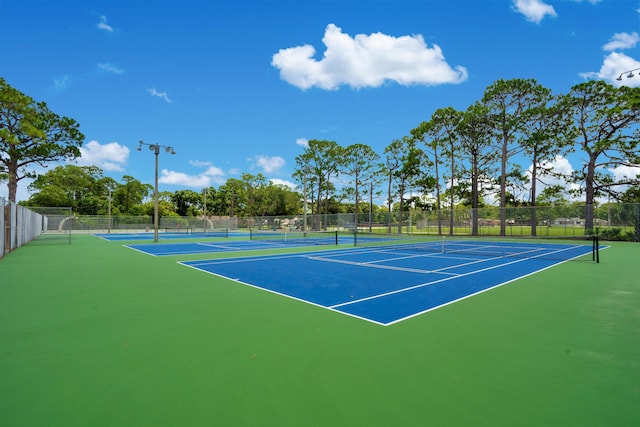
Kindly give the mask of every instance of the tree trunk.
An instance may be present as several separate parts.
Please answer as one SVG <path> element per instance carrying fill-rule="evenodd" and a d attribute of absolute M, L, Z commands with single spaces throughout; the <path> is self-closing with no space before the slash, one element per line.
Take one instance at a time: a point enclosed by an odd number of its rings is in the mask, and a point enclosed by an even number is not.
<path fill-rule="evenodd" d="M 471 203 L 472 211 L 471 210 L 472 218 L 472 235 L 476 237 L 479 233 L 478 220 L 479 198 L 479 194 L 478 183 L 479 179 L 478 174 L 478 162 L 477 155 L 474 154 L 472 157 L 472 199 Z"/>
<path fill-rule="evenodd" d="M 503 138 L 501 161 L 501 168 L 500 191 L 500 236 L 506 236 L 506 172 L 508 152 L 508 138 L 505 131 Z"/>
<path fill-rule="evenodd" d="M 451 152 L 451 182 L 450 193 L 451 191 L 450 200 L 450 226 L 449 235 L 453 237 L 454 231 L 454 178 L 455 172 L 454 165 L 455 159 L 453 145 L 452 143 Z"/>
<path fill-rule="evenodd" d="M 17 188 L 18 179 L 17 178 L 18 172 L 18 168 L 16 160 L 10 159 L 8 167 L 8 197 L 9 201 L 14 203 L 16 202 Z"/>
<path fill-rule="evenodd" d="M 585 224 L 585 234 L 589 235 L 593 233 L 593 210 L 595 199 L 595 193 L 594 182 L 596 161 L 599 153 L 589 153 L 589 161 L 587 167 L 587 174 L 585 182 L 586 201 Z"/>
<path fill-rule="evenodd" d="M 357 233 L 358 217 L 358 210 L 359 212 L 358 205 L 359 201 L 358 194 L 358 174 L 356 171 L 355 178 L 355 198 L 354 219 L 354 233 Z"/>
<path fill-rule="evenodd" d="M 438 165 L 438 157 L 437 150 L 434 150 L 434 155 L 436 182 L 436 208 L 437 212 L 438 230 L 438 236 L 442 235 L 441 214 L 440 188 L 439 174 Z"/>
<path fill-rule="evenodd" d="M 532 162 L 532 171 L 531 178 L 532 176 L 531 191 L 531 204 L 532 208 L 531 217 L 531 236 L 537 236 L 537 219 L 536 210 L 537 212 L 536 203 L 536 191 L 537 169 L 537 154 L 534 149 L 534 152 Z"/>
<path fill-rule="evenodd" d="M 403 199 L 405 187 L 404 183 L 404 179 L 401 180 L 400 191 L 400 199 L 398 227 L 398 234 L 401 234 L 402 232 L 403 209 Z"/>
<path fill-rule="evenodd" d="M 391 233 L 391 225 L 392 211 L 391 207 L 392 203 L 391 191 L 392 183 L 392 173 L 391 170 L 389 174 L 388 189 L 388 200 L 387 205 L 388 209 L 387 222 L 387 230 L 390 235 Z"/>

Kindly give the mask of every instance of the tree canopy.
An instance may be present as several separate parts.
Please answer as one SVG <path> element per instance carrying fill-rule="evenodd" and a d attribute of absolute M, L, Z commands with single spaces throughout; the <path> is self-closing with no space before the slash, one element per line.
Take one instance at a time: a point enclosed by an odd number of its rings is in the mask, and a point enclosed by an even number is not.
<path fill-rule="evenodd" d="M 34 163 L 42 167 L 47 167 L 51 161 L 74 159 L 80 155 L 79 148 L 84 140 L 84 135 L 80 132 L 78 123 L 73 119 L 58 115 L 49 110 L 46 103 L 36 101 L 12 87 L 2 78 L 0 78 L 0 174 L 6 175 L 8 182 L 8 195 L 10 201 L 15 202 L 18 182 L 25 178 L 35 178 L 36 176 L 28 167 Z"/>
<path fill-rule="evenodd" d="M 532 79 L 497 80 L 488 87 L 481 98 L 462 112 L 450 107 L 439 108 L 405 135 L 394 138 L 380 154 L 364 143 L 340 144 L 336 141 L 312 139 L 297 158 L 293 177 L 299 183 L 296 189 L 274 184 L 261 174 L 242 173 L 240 178 L 230 178 L 217 188 L 210 187 L 197 191 L 183 189 L 161 195 L 163 213 L 177 215 L 218 215 L 243 216 L 298 215 L 307 207 L 315 214 L 362 211 L 362 194 L 375 192 L 373 188 L 386 186 L 387 211 L 390 216 L 393 208 L 403 212 L 408 201 L 412 208 L 449 210 L 449 233 L 453 233 L 454 209 L 459 203 L 476 209 L 496 195 L 501 209 L 500 226 L 504 234 L 506 206 L 535 206 L 540 203 L 567 203 L 571 198 L 566 188 L 573 184 L 575 193 L 581 195 L 587 208 L 585 230 L 593 229 L 593 206 L 604 196 L 621 201 L 637 200 L 640 177 L 636 172 L 640 166 L 640 88 L 615 87 L 597 80 L 574 85 L 567 94 L 555 95 Z M 43 102 L 37 102 L 0 80 L 0 179 L 8 182 L 10 199 L 14 200 L 18 180 L 36 176 L 29 167 L 33 164 L 43 166 L 77 157 L 84 137 L 73 119 L 56 115 Z M 37 177 L 29 187 L 33 194 L 27 205 L 71 206 L 80 214 L 103 214 L 110 200 L 115 214 L 149 214 L 153 187 L 125 174 L 120 182 L 105 176 L 99 168 L 68 165 L 57 167 Z M 567 176 L 551 168 L 552 162 L 571 154 L 585 162 Z M 535 235 L 536 218 L 531 216 L 532 231 Z M 473 230 L 477 230 L 477 218 L 472 218 Z M 536 185 L 541 183 L 546 184 L 541 192 Z M 557 182 L 543 182 L 553 176 Z M 425 202 L 427 193 L 434 202 Z"/>

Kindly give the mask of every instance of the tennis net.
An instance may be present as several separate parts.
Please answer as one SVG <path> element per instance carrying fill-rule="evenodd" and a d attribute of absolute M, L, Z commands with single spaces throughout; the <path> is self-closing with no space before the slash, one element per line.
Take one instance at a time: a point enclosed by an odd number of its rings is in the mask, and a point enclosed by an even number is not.
<path fill-rule="evenodd" d="M 365 247 L 383 250 L 403 251 L 408 253 L 423 252 L 438 253 L 451 256 L 511 257 L 556 260 L 568 260 L 588 255 L 594 261 L 599 262 L 599 252 L 600 246 L 597 236 L 588 236 L 538 239 L 478 238 L 451 236 L 392 235 L 359 233 L 354 235 L 354 245 L 358 247 Z"/>
<path fill-rule="evenodd" d="M 338 233 L 335 231 L 313 231 L 309 232 L 287 231 L 270 231 L 251 229 L 250 232 L 250 239 L 252 240 L 279 243 L 283 243 L 303 245 L 338 245 Z"/>
<path fill-rule="evenodd" d="M 216 237 L 229 238 L 229 232 L 227 228 L 221 229 L 213 229 L 195 228 L 191 228 L 191 234 L 196 236 L 211 237 Z"/>
<path fill-rule="evenodd" d="M 212 237 L 228 237 L 228 229 L 206 229 L 202 228 L 180 227 L 167 227 L 163 230 L 167 234 L 172 234 L 179 235 L 184 234 L 193 236 Z"/>

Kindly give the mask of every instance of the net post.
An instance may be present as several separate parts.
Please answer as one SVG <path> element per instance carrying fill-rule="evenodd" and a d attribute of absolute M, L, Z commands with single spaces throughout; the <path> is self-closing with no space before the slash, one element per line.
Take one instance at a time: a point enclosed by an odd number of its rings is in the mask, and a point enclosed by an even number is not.
<path fill-rule="evenodd" d="M 338 232 L 336 229 L 335 234 L 335 244 L 338 245 Z"/>
<path fill-rule="evenodd" d="M 597 234 L 596 233 L 595 239 L 595 243 L 596 259 L 596 263 L 599 263 L 599 238 Z"/>

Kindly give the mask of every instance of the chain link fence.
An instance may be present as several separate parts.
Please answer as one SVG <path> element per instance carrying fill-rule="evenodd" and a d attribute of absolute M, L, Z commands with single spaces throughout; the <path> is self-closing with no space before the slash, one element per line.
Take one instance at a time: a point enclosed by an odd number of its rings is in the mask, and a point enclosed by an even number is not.
<path fill-rule="evenodd" d="M 202 231 L 223 229 L 245 231 L 251 230 L 322 231 L 389 233 L 415 233 L 441 235 L 500 236 L 501 212 L 500 207 L 486 207 L 478 209 L 462 208 L 428 211 L 414 210 L 401 213 L 397 211 L 372 213 L 310 214 L 304 215 L 237 217 L 222 216 L 192 217 L 162 216 L 159 221 L 159 231 L 174 231 L 181 228 Z M 640 203 L 628 204 L 607 204 L 595 207 L 580 205 L 529 207 L 507 207 L 504 211 L 506 237 L 535 237 L 584 236 L 587 215 L 592 214 L 594 231 L 605 239 L 616 240 L 640 241 Z M 76 232 L 148 232 L 154 229 L 153 216 L 76 216 L 69 225 Z"/>
<path fill-rule="evenodd" d="M 238 218 L 238 227 L 248 229 L 264 229 L 297 231 L 301 230 L 316 231 L 328 230 L 333 231 L 384 233 L 413 233 L 441 235 L 488 236 L 499 236 L 501 229 L 501 209 L 497 207 L 487 207 L 482 209 L 457 208 L 452 210 L 430 211 L 413 210 L 408 212 L 363 213 L 356 215 L 352 213 L 334 214 Z M 585 235 L 587 216 L 592 214 L 593 222 L 593 232 L 609 240 L 640 241 L 640 204 L 609 204 L 599 207 L 590 207 L 583 205 L 532 207 L 509 207 L 504 209 L 505 227 L 505 235 L 512 237 L 555 237 L 559 236 L 572 237 Z"/>
<path fill-rule="evenodd" d="M 37 238 L 52 237 L 56 237 L 65 234 L 61 227 L 57 222 L 57 217 L 71 218 L 71 208 L 27 208 L 0 198 L 0 258 L 6 254 Z M 71 233 L 66 233 L 69 239 Z"/>
<path fill-rule="evenodd" d="M 406 212 L 349 213 L 335 214 L 244 217 L 216 216 L 185 217 L 169 216 L 161 217 L 159 221 L 159 232 L 183 229 L 198 231 L 228 230 L 233 231 L 265 230 L 362 232 L 377 233 L 412 233 L 442 235 L 499 236 L 501 228 L 501 209 L 497 207 L 486 207 L 481 209 L 457 208 L 452 210 L 430 211 L 413 210 Z M 625 204 L 606 204 L 599 206 L 578 205 L 533 207 L 509 207 L 504 209 L 505 235 L 511 237 L 571 237 L 584 235 L 587 216 L 593 217 L 593 231 L 605 240 L 619 240 L 640 242 L 640 203 Z M 56 240 L 71 243 L 71 233 L 149 232 L 154 229 L 153 216 L 75 216 L 70 208 L 26 208 L 0 198 L 0 257 L 34 239 L 52 241 Z"/>
<path fill-rule="evenodd" d="M 74 216 L 69 226 L 73 232 L 80 233 L 137 233 L 154 231 L 154 223 L 153 216 L 125 216 L 119 215 L 110 217 L 105 215 L 81 215 Z M 170 216 L 164 216 L 159 218 L 159 231 L 173 231 L 181 229 L 195 231 L 209 231 L 222 229 L 233 230 L 237 229 L 240 218 L 225 216 L 190 217 Z"/>

